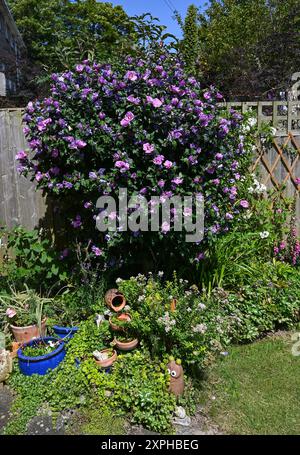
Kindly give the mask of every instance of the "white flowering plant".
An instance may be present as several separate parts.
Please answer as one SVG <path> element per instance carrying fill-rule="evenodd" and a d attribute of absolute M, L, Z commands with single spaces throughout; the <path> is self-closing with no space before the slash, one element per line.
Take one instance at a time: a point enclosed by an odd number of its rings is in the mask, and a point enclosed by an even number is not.
<path fill-rule="evenodd" d="M 138 334 L 142 345 L 149 349 L 153 357 L 162 356 L 168 354 L 180 359 L 185 368 L 195 367 L 200 368 L 208 362 L 214 352 L 221 352 L 226 344 L 226 321 L 220 318 L 215 308 L 207 307 L 203 301 L 201 293 L 196 286 L 189 286 L 187 281 L 180 279 L 174 274 L 173 280 L 164 282 L 161 278 L 150 275 L 149 276 L 139 275 L 128 280 L 118 281 L 119 288 L 124 294 L 131 308 L 130 313 L 132 317 L 131 325 Z"/>

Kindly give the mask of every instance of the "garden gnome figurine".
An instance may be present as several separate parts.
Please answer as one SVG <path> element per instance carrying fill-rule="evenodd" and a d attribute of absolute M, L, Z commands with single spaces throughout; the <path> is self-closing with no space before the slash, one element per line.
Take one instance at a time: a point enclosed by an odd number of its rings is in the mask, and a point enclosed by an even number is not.
<path fill-rule="evenodd" d="M 169 391 L 175 395 L 178 396 L 182 395 L 184 391 L 184 375 L 180 360 L 175 361 L 174 358 L 170 358 L 170 361 L 167 366 L 168 368 L 168 372 L 170 375 L 170 382 Z"/>

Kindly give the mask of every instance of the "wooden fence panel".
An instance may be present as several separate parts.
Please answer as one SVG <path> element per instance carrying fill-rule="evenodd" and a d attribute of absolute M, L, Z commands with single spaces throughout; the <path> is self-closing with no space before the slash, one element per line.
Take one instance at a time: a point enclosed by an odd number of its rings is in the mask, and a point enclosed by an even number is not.
<path fill-rule="evenodd" d="M 29 229 L 38 226 L 40 220 L 44 215 L 46 207 L 41 193 L 35 191 L 35 184 L 28 179 L 19 175 L 16 169 L 16 165 L 15 156 L 18 151 L 27 147 L 22 127 L 22 109 L 8 109 L 6 110 L 0 110 L 0 224 L 8 226 L 10 228 L 16 225 L 22 225 Z"/>

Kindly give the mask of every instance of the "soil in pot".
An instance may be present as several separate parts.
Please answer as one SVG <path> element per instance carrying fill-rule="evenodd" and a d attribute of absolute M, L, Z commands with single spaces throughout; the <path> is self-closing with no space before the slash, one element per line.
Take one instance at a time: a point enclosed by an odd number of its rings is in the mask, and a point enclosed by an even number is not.
<path fill-rule="evenodd" d="M 95 360 L 97 364 L 98 365 L 103 368 L 107 368 L 111 367 L 113 363 L 117 360 L 117 352 L 113 349 L 109 348 L 98 351 L 94 351 L 93 355 L 94 353 Z"/>

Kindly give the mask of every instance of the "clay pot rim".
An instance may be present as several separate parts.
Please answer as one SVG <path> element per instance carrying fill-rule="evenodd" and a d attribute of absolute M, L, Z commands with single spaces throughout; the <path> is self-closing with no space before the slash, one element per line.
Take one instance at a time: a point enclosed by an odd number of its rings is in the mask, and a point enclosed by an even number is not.
<path fill-rule="evenodd" d="M 49 359 L 56 355 L 65 349 L 65 343 L 60 339 L 58 339 L 54 337 L 46 337 L 42 338 L 35 338 L 30 341 L 26 343 L 23 343 L 17 352 L 17 356 L 19 360 L 28 362 L 33 363 L 38 362 Z M 29 346 L 30 347 L 31 346 L 36 342 L 40 342 L 42 341 L 54 341 L 59 342 L 58 347 L 49 353 L 41 356 L 30 357 L 23 354 L 23 349 Z"/>
<path fill-rule="evenodd" d="M 27 326 L 15 326 L 11 324 L 10 325 L 11 328 L 15 330 L 24 330 L 29 329 L 34 327 L 38 327 L 38 323 Z M 41 324 L 45 324 L 47 320 L 47 318 L 44 318 L 41 322 Z"/>
<path fill-rule="evenodd" d="M 132 319 L 131 315 L 128 313 L 122 313 L 119 315 L 111 315 L 109 318 L 109 322 L 115 325 L 117 325 L 116 323 L 112 321 L 112 317 L 114 316 L 118 316 L 116 317 L 121 321 L 130 322 Z M 128 320 L 124 319 L 119 319 L 122 315 L 125 315 L 129 317 L 129 319 Z"/>
<path fill-rule="evenodd" d="M 122 292 L 115 288 L 112 288 L 107 291 L 105 295 L 105 302 L 113 311 L 118 312 L 120 311 L 124 308 L 126 304 L 126 300 L 124 295 Z M 121 297 L 123 299 L 121 304 L 117 306 L 113 305 L 113 299 L 117 297 Z M 110 296 L 113 295 L 112 297 Z"/>
<path fill-rule="evenodd" d="M 106 368 L 112 365 L 117 359 L 118 355 L 116 350 L 112 348 L 107 348 L 103 349 L 99 352 L 102 353 L 108 351 L 112 349 L 113 350 L 113 354 L 107 359 L 103 360 L 97 360 L 94 356 L 94 359 L 97 364 L 98 365 L 103 367 Z M 108 362 L 108 365 L 105 364 Z"/>
<path fill-rule="evenodd" d="M 121 297 L 123 298 L 121 299 L 123 299 L 121 304 L 117 306 L 116 307 L 113 303 L 113 298 L 110 305 L 110 306 L 112 310 L 116 312 L 120 312 L 126 305 L 126 300 L 124 296 L 123 295 L 119 295 L 114 297 L 114 298 Z"/>
<path fill-rule="evenodd" d="M 115 336 L 114 341 L 115 345 L 117 346 L 117 345 L 126 347 L 132 345 L 130 344 L 137 345 L 139 342 L 138 338 L 135 338 L 128 341 L 122 341 L 118 340 Z"/>

